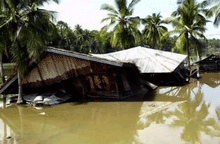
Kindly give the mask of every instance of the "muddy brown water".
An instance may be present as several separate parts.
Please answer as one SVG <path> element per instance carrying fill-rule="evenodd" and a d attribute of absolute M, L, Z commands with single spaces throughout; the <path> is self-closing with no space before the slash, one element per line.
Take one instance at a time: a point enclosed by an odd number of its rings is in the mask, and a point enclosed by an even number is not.
<path fill-rule="evenodd" d="M 12 105 L 0 109 L 0 143 L 6 144 L 10 143 L 15 144 L 98 144 L 161 144 L 194 143 L 212 144 L 220 143 L 220 73 L 205 73 L 199 81 L 194 80 L 189 85 L 178 87 L 160 87 L 150 94 L 145 95 L 150 99 L 141 100 L 134 102 L 129 101 L 123 102 L 88 102 L 80 104 L 68 103 L 50 107 L 38 108 L 27 106 L 20 106 Z"/>

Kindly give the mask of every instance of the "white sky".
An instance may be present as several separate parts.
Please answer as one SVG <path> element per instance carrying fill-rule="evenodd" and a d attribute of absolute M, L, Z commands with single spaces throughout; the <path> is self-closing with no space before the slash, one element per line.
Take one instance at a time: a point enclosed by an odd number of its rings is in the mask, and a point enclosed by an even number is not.
<path fill-rule="evenodd" d="M 101 20 L 106 17 L 108 12 L 104 11 L 105 10 L 100 10 L 102 4 L 106 3 L 115 6 L 114 4 L 114 0 L 60 0 L 60 4 L 58 5 L 54 3 L 46 4 L 45 4 L 44 8 L 49 10 L 53 10 L 58 12 L 57 19 L 57 21 L 61 20 L 67 23 L 73 30 L 76 24 L 77 24 L 81 25 L 83 29 L 94 30 L 100 30 L 105 24 L 106 23 L 101 23 Z M 134 8 L 134 16 L 141 16 L 139 17 L 144 18 L 147 16 L 152 14 L 153 13 L 158 13 L 160 12 L 164 19 L 170 16 L 172 12 L 176 10 L 177 8 L 177 3 L 176 5 L 177 0 L 141 0 Z M 207 26 L 207 31 L 204 35 L 208 38 L 220 38 L 220 27 L 218 28 L 214 28 L 213 24 L 210 22 Z M 168 29 L 171 30 L 173 26 L 169 25 L 168 24 Z M 131 0 L 128 0 L 129 4 Z"/>

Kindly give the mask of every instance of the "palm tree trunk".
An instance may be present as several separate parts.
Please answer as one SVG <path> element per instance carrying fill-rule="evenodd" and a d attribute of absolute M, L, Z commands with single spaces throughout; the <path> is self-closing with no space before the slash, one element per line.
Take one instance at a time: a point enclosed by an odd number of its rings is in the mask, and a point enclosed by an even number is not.
<path fill-rule="evenodd" d="M 18 95 L 17 104 L 19 104 L 23 103 L 23 99 L 22 95 L 23 93 L 22 84 L 22 80 L 21 75 L 18 69 L 18 75 L 17 73 L 18 79 Z"/>
<path fill-rule="evenodd" d="M 5 78 L 3 68 L 2 55 L 2 53 L 0 53 L 0 71 L 2 79 L 2 83 L 5 83 Z"/>
<path fill-rule="evenodd" d="M 189 76 L 191 76 L 191 70 L 190 57 L 190 51 L 189 42 L 188 33 L 185 33 L 185 36 L 187 40 L 186 45 L 188 56 L 188 66 L 189 72 Z"/>
<path fill-rule="evenodd" d="M 188 67 L 191 75 L 191 64 L 190 64 L 190 50 L 189 47 L 187 48 L 187 53 L 188 53 Z M 187 42 L 188 43 L 188 42 Z M 188 44 L 187 45 L 188 45 Z"/>
<path fill-rule="evenodd" d="M 156 40 L 157 39 L 153 38 L 152 47 L 152 49 L 155 49 L 156 44 Z"/>
<path fill-rule="evenodd" d="M 199 55 L 198 48 L 197 51 L 197 61 L 200 61 L 201 59 L 201 57 Z M 200 76 L 199 69 L 199 65 L 197 65 L 197 75 L 198 79 Z"/>

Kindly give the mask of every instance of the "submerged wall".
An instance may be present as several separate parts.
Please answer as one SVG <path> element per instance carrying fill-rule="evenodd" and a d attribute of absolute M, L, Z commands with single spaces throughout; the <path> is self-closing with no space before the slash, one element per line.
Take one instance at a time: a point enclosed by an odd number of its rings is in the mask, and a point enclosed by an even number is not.
<path fill-rule="evenodd" d="M 122 67 L 113 66 L 108 64 L 101 63 L 87 60 L 77 58 L 53 53 L 49 53 L 32 69 L 27 77 L 23 79 L 23 83 L 24 91 L 29 92 L 36 90 L 45 89 L 46 87 L 46 90 L 50 88 L 56 90 L 59 88 L 63 88 L 69 93 L 81 95 L 86 96 L 84 95 L 95 96 L 101 96 L 115 98 L 119 98 L 119 94 L 131 91 L 138 90 L 138 85 L 134 83 L 134 78 L 132 81 L 131 76 L 127 75 L 129 72 L 126 73 Z"/>

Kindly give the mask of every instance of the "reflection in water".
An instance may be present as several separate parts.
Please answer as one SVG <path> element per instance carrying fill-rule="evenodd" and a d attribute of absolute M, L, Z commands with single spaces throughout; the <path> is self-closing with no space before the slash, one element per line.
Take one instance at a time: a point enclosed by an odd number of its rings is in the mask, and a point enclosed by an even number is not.
<path fill-rule="evenodd" d="M 211 103 L 204 102 L 204 94 L 202 90 L 202 84 L 198 81 L 199 82 L 194 82 L 186 86 L 181 87 L 177 87 L 167 88 L 157 90 L 157 95 L 163 94 L 175 97 L 182 98 L 186 98 L 184 99 L 188 100 L 182 103 L 178 103 L 176 108 L 172 109 L 173 108 L 165 108 L 160 110 L 155 113 L 150 114 L 146 115 L 146 117 L 143 121 L 143 117 L 140 118 L 144 127 L 144 129 L 149 128 L 151 123 L 158 124 L 164 124 L 168 126 L 173 129 L 177 129 L 181 128 L 182 130 L 180 133 L 181 142 L 185 141 L 191 143 L 202 142 L 201 135 L 206 135 L 211 136 L 212 140 L 215 137 L 220 137 L 220 127 L 216 121 L 215 117 L 209 117 L 209 110 Z M 141 140 L 141 131 L 136 136 L 139 142 L 143 142 L 143 136 Z M 219 106 L 216 110 L 216 114 L 220 120 L 220 110 Z M 216 84 L 220 79 L 216 78 L 213 73 L 211 81 L 215 80 Z M 208 75 L 204 74 L 204 77 L 207 81 Z M 202 78 L 203 83 L 207 83 Z M 145 109 L 142 113 L 142 116 L 144 112 L 146 113 Z M 208 80 L 208 84 L 210 84 L 210 80 Z M 217 73 L 217 77 L 219 76 Z M 220 141 L 220 139 L 217 140 Z"/>
<path fill-rule="evenodd" d="M 17 137 L 20 137 L 17 140 L 18 143 L 75 143 L 95 143 L 93 144 L 100 143 L 132 143 L 136 130 L 136 124 L 138 120 L 139 113 L 142 103 L 140 102 L 117 102 L 113 103 L 111 102 L 107 103 L 91 103 L 79 105 L 64 104 L 62 105 L 51 107 L 40 110 L 36 110 L 30 107 L 12 106 L 8 108 L 3 109 L 1 115 L 2 120 L 10 126 L 14 131 Z"/>
<path fill-rule="evenodd" d="M 220 120 L 220 107 L 218 107 L 216 108 L 216 112 L 218 119 L 219 122 Z"/>
<path fill-rule="evenodd" d="M 213 88 L 215 88 L 219 86 L 220 84 L 220 73 L 206 73 L 203 77 L 200 82 L 203 83 L 207 84 L 208 85 Z"/>
<path fill-rule="evenodd" d="M 16 143 L 20 144 L 33 143 L 52 143 L 72 143 L 83 144 L 88 143 L 92 144 L 115 143 L 127 144 L 152 143 L 194 143 L 198 142 L 203 143 L 220 143 L 220 108 L 214 96 L 210 96 L 208 92 L 209 88 L 213 90 L 202 78 L 201 83 L 196 81 L 186 86 L 180 87 L 162 87 L 147 96 L 152 97 L 152 99 L 147 101 L 131 102 L 90 102 L 78 105 L 71 104 L 66 104 L 50 107 L 45 107 L 41 109 L 37 109 L 27 106 L 20 106 L 12 105 L 0 110 L 0 118 L 2 122 L 0 120 L 0 143 Z M 204 74 L 204 76 L 207 80 L 208 75 Z"/>
<path fill-rule="evenodd" d="M 211 128 L 214 128 L 215 124 L 215 122 L 214 118 L 209 118 L 207 119 L 208 114 L 209 114 L 208 110 L 210 106 L 210 104 L 205 103 L 203 100 L 203 94 L 201 93 L 201 89 L 199 85 L 196 93 L 193 92 L 193 88 L 192 90 L 189 86 L 188 91 L 188 95 L 185 96 L 188 97 L 188 98 L 188 101 L 184 103 L 179 105 L 173 112 L 173 114 L 177 119 L 173 121 L 174 122 L 170 125 L 173 127 L 183 127 L 183 131 L 181 134 L 181 139 L 187 142 L 193 143 L 201 141 L 200 140 L 200 133 L 203 132 L 206 134 L 210 134 Z M 191 95 L 191 90 L 194 94 L 194 97 L 192 96 Z M 191 99 L 189 99 L 189 98 L 193 98 Z"/>
<path fill-rule="evenodd" d="M 3 144 L 10 144 L 8 143 L 12 144 L 16 144 L 16 138 L 15 134 L 11 128 L 7 125 L 8 124 L 3 122 L 5 121 L 0 120 L 0 130 L 1 128 L 0 133 L 1 133 L 0 136 L 0 143 Z"/>

